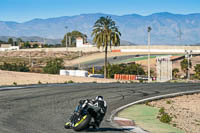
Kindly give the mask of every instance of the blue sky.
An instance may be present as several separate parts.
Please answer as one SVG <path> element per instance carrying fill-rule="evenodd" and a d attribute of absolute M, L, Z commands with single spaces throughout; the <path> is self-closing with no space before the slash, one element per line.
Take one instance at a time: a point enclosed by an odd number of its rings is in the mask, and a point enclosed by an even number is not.
<path fill-rule="evenodd" d="M 70 16 L 82 14 L 87 13 L 105 13 L 117 15 L 132 14 L 149 15 L 153 13 L 162 12 L 169 12 L 174 13 L 181 14 L 200 13 L 200 0 L 0 0 L 0 21 L 13 21 L 22 22 L 30 20 L 36 18 L 47 18 L 65 16 Z"/>

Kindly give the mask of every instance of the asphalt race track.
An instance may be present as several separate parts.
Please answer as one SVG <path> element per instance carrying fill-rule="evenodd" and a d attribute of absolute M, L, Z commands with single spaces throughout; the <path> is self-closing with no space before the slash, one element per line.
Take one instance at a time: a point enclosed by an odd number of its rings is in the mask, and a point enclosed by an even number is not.
<path fill-rule="evenodd" d="M 120 56 L 112 57 L 108 57 L 108 62 L 111 64 L 115 64 L 120 62 L 121 61 L 136 57 L 136 55 L 128 55 L 126 56 Z M 88 67 L 99 66 L 103 66 L 104 64 L 104 58 L 100 59 L 98 59 L 90 61 L 83 63 L 81 63 L 81 66 L 84 67 Z M 75 66 L 79 66 L 77 65 L 79 64 L 75 65 Z M 141 54 L 140 56 L 142 56 Z"/>
<path fill-rule="evenodd" d="M 166 83 L 138 84 L 140 83 L 128 84 L 121 84 L 117 83 L 103 84 L 88 83 L 86 84 L 69 84 L 53 85 L 46 87 L 45 85 L 43 86 L 23 88 L 14 90 L 2 90 L 0 87 L 0 133 L 73 133 L 73 130 L 68 130 L 64 129 L 64 124 L 67 120 L 71 113 L 74 109 L 80 99 L 86 99 L 95 98 L 96 95 L 103 95 L 107 101 L 108 107 L 108 112 L 104 121 L 101 126 L 100 130 L 97 132 L 114 133 L 118 133 L 122 132 L 127 129 L 119 129 L 115 128 L 110 125 L 109 121 L 105 121 L 109 118 L 111 111 L 121 106 L 137 100 L 154 96 L 172 93 L 196 90 L 200 90 L 200 84 L 190 84 L 178 83 L 174 84 Z M 89 130 L 91 133 L 96 131 Z"/>

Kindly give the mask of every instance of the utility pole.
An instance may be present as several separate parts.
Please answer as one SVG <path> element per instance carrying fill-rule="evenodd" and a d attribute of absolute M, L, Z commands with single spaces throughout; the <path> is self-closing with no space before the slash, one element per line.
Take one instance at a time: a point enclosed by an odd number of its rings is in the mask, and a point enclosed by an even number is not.
<path fill-rule="evenodd" d="M 31 61 L 31 50 L 29 53 L 29 66 L 31 66 L 32 68 Z"/>
<path fill-rule="evenodd" d="M 80 59 L 82 55 L 82 51 L 78 51 L 79 61 L 79 70 L 81 67 Z"/>
<path fill-rule="evenodd" d="M 69 36 L 68 39 L 69 39 L 69 43 L 68 43 L 70 47 L 72 45 L 71 36 Z"/>
<path fill-rule="evenodd" d="M 68 51 L 68 39 L 67 32 L 65 38 L 66 36 L 66 51 Z M 68 28 L 68 27 L 69 26 L 65 26 L 66 32 Z"/>
<path fill-rule="evenodd" d="M 187 77 L 188 81 L 190 78 L 190 55 L 192 52 L 192 50 L 185 50 L 185 51 L 187 55 L 188 64 Z"/>
<path fill-rule="evenodd" d="M 44 41 L 44 46 L 46 43 L 46 39 L 44 38 L 43 37 Z"/>
<path fill-rule="evenodd" d="M 10 44 L 14 46 L 15 46 L 15 42 L 13 38 L 13 44 Z"/>
<path fill-rule="evenodd" d="M 150 73 L 150 48 L 151 34 L 150 33 L 152 29 L 149 25 L 148 30 L 148 82 L 152 81 L 151 80 Z"/>
<path fill-rule="evenodd" d="M 188 67 L 187 78 L 189 81 L 190 77 L 190 72 L 189 74 L 190 65 L 189 52 L 187 52 L 188 56 Z"/>

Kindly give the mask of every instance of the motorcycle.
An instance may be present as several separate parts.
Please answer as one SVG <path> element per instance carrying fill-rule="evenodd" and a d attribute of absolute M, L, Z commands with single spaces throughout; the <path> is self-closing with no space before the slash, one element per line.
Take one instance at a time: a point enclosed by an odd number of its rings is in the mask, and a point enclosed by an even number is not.
<path fill-rule="evenodd" d="M 91 125 L 94 129 L 95 127 L 94 121 L 97 115 L 97 113 L 93 110 L 95 109 L 91 108 L 88 106 L 87 105 L 83 108 L 82 109 L 82 105 L 78 105 L 76 109 L 74 114 L 73 114 L 71 118 L 71 122 L 67 122 L 64 127 L 67 129 L 72 129 L 76 131 L 80 131 L 87 130 Z"/>

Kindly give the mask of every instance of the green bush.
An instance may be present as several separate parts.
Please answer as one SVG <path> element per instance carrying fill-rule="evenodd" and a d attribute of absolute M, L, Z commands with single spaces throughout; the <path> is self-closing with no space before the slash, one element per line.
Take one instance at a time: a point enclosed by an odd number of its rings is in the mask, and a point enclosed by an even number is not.
<path fill-rule="evenodd" d="M 12 85 L 17 86 L 17 83 L 15 82 L 12 83 L 14 84 Z"/>
<path fill-rule="evenodd" d="M 160 108 L 159 112 L 160 116 L 157 118 L 159 118 L 161 122 L 166 123 L 170 123 L 172 119 L 173 118 L 169 116 L 165 111 L 164 107 Z"/>
<path fill-rule="evenodd" d="M 64 68 L 63 61 L 64 63 L 63 59 L 57 58 L 56 59 L 52 59 L 48 61 L 46 65 L 43 69 L 44 73 L 53 74 L 59 74 L 60 69 L 63 69 Z"/>
<path fill-rule="evenodd" d="M 172 119 L 167 113 L 165 113 L 161 115 L 160 120 L 161 122 L 166 123 L 170 123 Z"/>
<path fill-rule="evenodd" d="M 166 104 L 171 104 L 173 102 L 169 100 L 167 102 L 166 100 Z"/>
<path fill-rule="evenodd" d="M 174 127 L 178 126 L 174 123 L 173 126 Z"/>
<path fill-rule="evenodd" d="M 172 75 L 174 79 L 177 79 L 178 77 L 178 73 L 180 72 L 178 68 L 174 68 L 172 71 Z"/>
<path fill-rule="evenodd" d="M 3 65 L 0 65 L 0 69 L 2 70 L 13 71 L 25 72 L 29 72 L 30 71 L 28 67 L 27 67 L 25 63 L 18 63 L 20 64 L 12 63 L 13 64 L 4 62 Z"/>
<path fill-rule="evenodd" d="M 146 100 L 145 105 L 150 106 L 149 102 L 147 101 Z"/>
<path fill-rule="evenodd" d="M 69 83 L 73 83 L 75 82 L 71 80 L 69 81 L 67 82 Z"/>
<path fill-rule="evenodd" d="M 200 64 L 196 64 L 195 68 L 194 66 L 195 70 L 194 69 L 195 72 L 195 78 L 200 80 Z"/>
<path fill-rule="evenodd" d="M 142 79 L 140 79 L 139 82 L 142 83 L 145 81 Z"/>
<path fill-rule="evenodd" d="M 159 109 L 159 113 L 162 114 L 166 113 L 165 112 L 165 111 L 164 107 L 163 107 Z"/>

